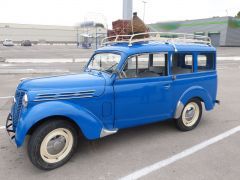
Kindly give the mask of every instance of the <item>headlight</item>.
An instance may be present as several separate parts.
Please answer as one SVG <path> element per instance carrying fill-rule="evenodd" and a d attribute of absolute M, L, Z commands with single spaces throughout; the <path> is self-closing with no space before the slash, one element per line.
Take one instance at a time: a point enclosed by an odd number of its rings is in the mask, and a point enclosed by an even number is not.
<path fill-rule="evenodd" d="M 26 93 L 23 97 L 22 101 L 22 105 L 25 107 L 27 107 L 28 103 L 28 97 Z"/>

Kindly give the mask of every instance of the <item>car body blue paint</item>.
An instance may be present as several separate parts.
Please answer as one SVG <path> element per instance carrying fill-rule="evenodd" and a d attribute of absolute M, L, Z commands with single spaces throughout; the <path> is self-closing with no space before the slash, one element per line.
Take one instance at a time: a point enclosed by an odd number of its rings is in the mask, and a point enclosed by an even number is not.
<path fill-rule="evenodd" d="M 193 73 L 175 75 L 174 79 L 171 70 L 171 59 L 175 49 L 173 45 L 159 42 L 142 42 L 140 43 L 134 43 L 131 47 L 126 43 L 120 43 L 98 49 L 94 54 L 107 52 L 116 53 L 121 55 L 121 60 L 117 67 L 117 71 L 121 71 L 128 57 L 135 54 L 164 52 L 169 54 L 168 59 L 168 76 L 124 79 L 120 79 L 116 73 L 111 74 L 95 71 L 86 71 L 81 74 L 75 74 L 37 78 L 22 81 L 18 86 L 17 90 L 21 90 L 28 94 L 29 102 L 27 108 L 23 108 L 20 114 L 18 124 L 16 128 L 16 142 L 18 146 L 21 146 L 28 131 L 35 124 L 45 118 L 53 116 L 65 116 L 72 120 L 79 126 L 86 138 L 91 139 L 95 139 L 100 138 L 100 133 L 103 128 L 110 130 L 130 127 L 173 118 L 176 111 L 176 107 L 179 101 L 185 104 L 192 98 L 198 98 L 202 99 L 207 110 L 212 110 L 216 101 L 217 91 L 216 54 L 216 49 L 209 45 L 183 43 L 175 45 L 177 52 L 185 52 L 193 55 L 194 59 Z M 196 57 L 201 53 L 210 53 L 214 54 L 214 70 L 203 72 L 197 72 L 196 61 Z M 60 99 L 68 93 L 82 93 L 93 90 L 91 97 L 79 98 L 72 97 L 65 99 Z M 35 101 L 39 95 L 48 96 L 52 95 L 54 99 L 42 101 Z"/>
<path fill-rule="evenodd" d="M 22 110 L 22 115 L 19 121 L 16 131 L 16 142 L 18 146 L 21 146 L 26 135 L 29 129 L 40 120 L 53 116 L 61 116 L 66 117 L 74 121 L 81 129 L 86 138 L 91 139 L 95 139 L 100 136 L 100 133 L 103 126 L 102 121 L 91 112 L 87 109 L 75 103 L 71 103 L 62 101 L 45 101 L 47 102 L 40 103 L 26 109 Z"/>

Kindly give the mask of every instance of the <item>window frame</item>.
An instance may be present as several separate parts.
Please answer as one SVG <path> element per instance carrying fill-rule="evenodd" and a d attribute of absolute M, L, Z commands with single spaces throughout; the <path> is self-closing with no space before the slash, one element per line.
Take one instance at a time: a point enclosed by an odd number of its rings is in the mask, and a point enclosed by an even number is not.
<path fill-rule="evenodd" d="M 169 67 L 170 63 L 169 62 L 171 54 L 171 52 L 168 52 L 164 51 L 162 52 L 146 52 L 133 54 L 126 57 L 124 62 L 122 66 L 119 70 L 119 73 L 117 74 L 121 74 L 125 67 L 128 61 L 128 59 L 134 57 L 134 56 L 137 57 L 136 60 L 136 73 L 138 73 L 138 56 L 148 54 L 148 55 L 153 54 L 153 55 L 156 54 L 163 54 L 168 56 L 166 57 L 165 58 L 165 66 L 166 74 L 163 76 L 146 77 L 140 77 L 142 78 L 137 77 L 127 78 L 123 78 L 118 75 L 117 79 L 119 80 L 136 79 L 154 78 L 161 78 L 166 77 L 170 75 L 170 71 Z M 148 60 L 148 69 L 150 64 Z"/>
<path fill-rule="evenodd" d="M 169 69 L 172 76 L 187 75 L 192 74 L 196 72 L 195 69 L 196 65 L 195 60 L 196 57 L 194 52 L 188 51 L 180 51 L 176 52 L 172 52 L 171 54 L 170 61 L 170 65 Z M 180 54 L 184 55 L 184 64 L 185 62 L 185 56 L 189 56 L 188 55 L 192 56 L 192 63 L 191 72 L 185 73 L 175 74 L 174 75 L 172 70 L 173 66 L 173 58 L 174 54 Z"/>
<path fill-rule="evenodd" d="M 113 54 L 120 55 L 120 60 L 116 68 L 117 71 L 119 65 L 121 64 L 122 58 L 122 53 L 118 51 L 103 52 L 100 51 L 98 52 L 93 53 L 91 57 L 89 58 L 88 62 L 84 65 L 83 70 L 85 73 L 86 71 L 87 70 L 90 63 L 91 63 L 92 59 L 95 55 L 105 53 L 109 53 Z M 115 73 L 108 73 L 106 74 L 112 75 Z"/>
<path fill-rule="evenodd" d="M 196 73 L 200 73 L 211 72 L 216 71 L 216 52 L 200 52 L 196 54 Z M 199 71 L 198 58 L 200 56 L 202 56 L 205 55 L 207 59 L 207 55 L 212 55 L 213 65 L 212 69 L 202 70 L 204 71 Z M 206 58 L 206 62 L 207 64 L 207 60 Z"/>

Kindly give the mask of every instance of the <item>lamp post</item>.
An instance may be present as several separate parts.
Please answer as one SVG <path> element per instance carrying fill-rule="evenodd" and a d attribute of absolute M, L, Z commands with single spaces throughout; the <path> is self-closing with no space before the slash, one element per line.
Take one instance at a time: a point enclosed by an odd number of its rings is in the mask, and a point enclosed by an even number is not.
<path fill-rule="evenodd" d="M 142 1 L 143 5 L 144 5 L 143 14 L 143 22 L 145 19 L 145 10 L 147 1 L 146 3 L 146 1 Z"/>
<path fill-rule="evenodd" d="M 79 47 L 79 29 L 77 25 L 77 47 Z"/>

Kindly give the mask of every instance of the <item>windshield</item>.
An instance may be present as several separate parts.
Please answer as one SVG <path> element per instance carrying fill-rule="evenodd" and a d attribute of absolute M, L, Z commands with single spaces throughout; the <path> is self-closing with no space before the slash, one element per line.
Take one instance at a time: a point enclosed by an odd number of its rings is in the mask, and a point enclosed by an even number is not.
<path fill-rule="evenodd" d="M 101 53 L 94 55 L 91 60 L 87 68 L 91 70 L 95 70 L 104 71 L 110 73 L 112 73 L 116 68 L 120 61 L 121 57 L 119 54 L 107 53 Z"/>

